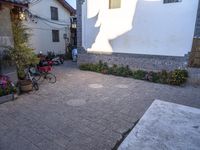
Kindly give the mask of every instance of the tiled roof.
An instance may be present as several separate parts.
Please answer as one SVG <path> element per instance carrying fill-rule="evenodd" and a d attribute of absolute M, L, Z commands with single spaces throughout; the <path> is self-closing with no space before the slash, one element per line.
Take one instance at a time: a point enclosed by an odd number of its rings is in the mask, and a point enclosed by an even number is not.
<path fill-rule="evenodd" d="M 29 0 L 0 0 L 0 3 L 8 3 L 8 4 L 20 7 L 28 7 Z"/>
<path fill-rule="evenodd" d="M 1 1 L 14 3 L 21 4 L 28 4 L 29 0 L 1 0 Z"/>
<path fill-rule="evenodd" d="M 63 6 L 65 8 L 72 14 L 70 15 L 75 15 L 76 14 L 76 10 L 68 3 L 64 0 L 58 0 L 58 2 L 60 2 Z"/>
<path fill-rule="evenodd" d="M 75 15 L 76 14 L 76 10 L 68 3 L 64 0 L 56 0 L 60 3 L 62 3 L 60 4 L 72 14 L 70 15 Z M 26 5 L 30 2 L 32 1 L 30 0 L 0 0 L 0 2 L 7 2 L 13 4 Z"/>

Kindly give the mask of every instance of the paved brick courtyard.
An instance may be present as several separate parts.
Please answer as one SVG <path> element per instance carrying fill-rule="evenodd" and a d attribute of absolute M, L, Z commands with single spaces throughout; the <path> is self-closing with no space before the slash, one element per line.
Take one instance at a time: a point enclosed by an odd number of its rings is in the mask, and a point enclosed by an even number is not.
<path fill-rule="evenodd" d="M 77 69 L 75 64 L 68 62 L 61 66 L 55 67 L 55 72 L 59 81 L 55 84 L 42 83 L 40 87 L 40 91 L 34 92 L 20 96 L 16 101 L 5 103 L 0 105 L 0 150 L 85 150 L 109 150 L 113 148 L 117 141 L 121 139 L 121 135 L 133 126 L 136 121 L 140 118 L 155 99 L 159 99 L 189 106 L 200 108 L 200 88 L 190 87 L 192 86 L 182 87 L 177 87 L 152 83 L 126 78 L 103 75 L 91 72 L 84 72 Z"/>

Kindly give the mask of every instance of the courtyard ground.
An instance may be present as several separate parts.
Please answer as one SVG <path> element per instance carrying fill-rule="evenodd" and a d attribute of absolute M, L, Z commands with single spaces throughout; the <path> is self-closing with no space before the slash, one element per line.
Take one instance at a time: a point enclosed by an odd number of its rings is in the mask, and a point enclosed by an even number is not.
<path fill-rule="evenodd" d="M 97 73 L 81 71 L 76 67 L 76 64 L 67 61 L 64 65 L 55 67 L 54 71 L 57 77 L 57 81 L 55 84 L 41 83 L 39 91 L 35 91 L 31 93 L 22 95 L 15 101 L 6 103 L 0 105 L 0 150 L 87 150 L 107 150 L 112 149 L 119 140 L 121 140 L 123 133 L 132 128 L 135 122 L 142 117 L 145 112 L 155 99 L 157 99 L 185 105 L 200 108 L 200 88 L 190 86 L 180 87 L 157 84 L 132 79 L 99 74 Z"/>

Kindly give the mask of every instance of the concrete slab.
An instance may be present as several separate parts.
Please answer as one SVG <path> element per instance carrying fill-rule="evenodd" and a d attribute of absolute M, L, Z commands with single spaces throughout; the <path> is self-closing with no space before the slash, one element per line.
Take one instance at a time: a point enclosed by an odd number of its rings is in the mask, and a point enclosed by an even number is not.
<path fill-rule="evenodd" d="M 122 143 L 119 148 L 119 150 L 177 150 L 200 150 L 200 109 L 185 106 L 167 102 L 164 102 L 159 100 L 155 100 L 135 127 L 127 137 Z"/>

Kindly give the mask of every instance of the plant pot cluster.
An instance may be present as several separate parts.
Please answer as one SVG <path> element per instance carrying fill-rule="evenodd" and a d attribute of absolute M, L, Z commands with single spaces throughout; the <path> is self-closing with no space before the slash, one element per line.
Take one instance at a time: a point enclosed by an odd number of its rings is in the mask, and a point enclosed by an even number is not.
<path fill-rule="evenodd" d="M 0 75 L 0 104 L 11 100 L 14 100 L 14 95 L 16 92 L 16 88 L 9 78 L 6 76 Z"/>
<path fill-rule="evenodd" d="M 5 46 L 5 51 L 8 57 L 12 59 L 12 62 L 14 62 L 17 69 L 18 79 L 19 79 L 18 83 L 18 87 L 21 92 L 27 92 L 32 91 L 32 83 L 31 81 L 26 79 L 26 75 L 25 70 L 29 65 L 34 65 L 39 63 L 39 60 L 34 52 L 34 50 L 30 48 L 28 44 L 29 36 L 30 36 L 27 31 L 29 30 L 21 21 L 21 20 L 14 18 L 16 17 L 11 17 L 12 23 L 12 29 L 13 33 L 14 45 L 13 47 L 9 47 Z M 0 97 L 3 103 L 4 102 L 8 100 L 6 99 L 12 99 L 10 98 L 15 96 L 13 96 L 17 91 L 17 89 L 8 78 L 4 76 L 0 77 Z M 11 11 L 11 16 L 13 16 L 12 12 Z"/>

